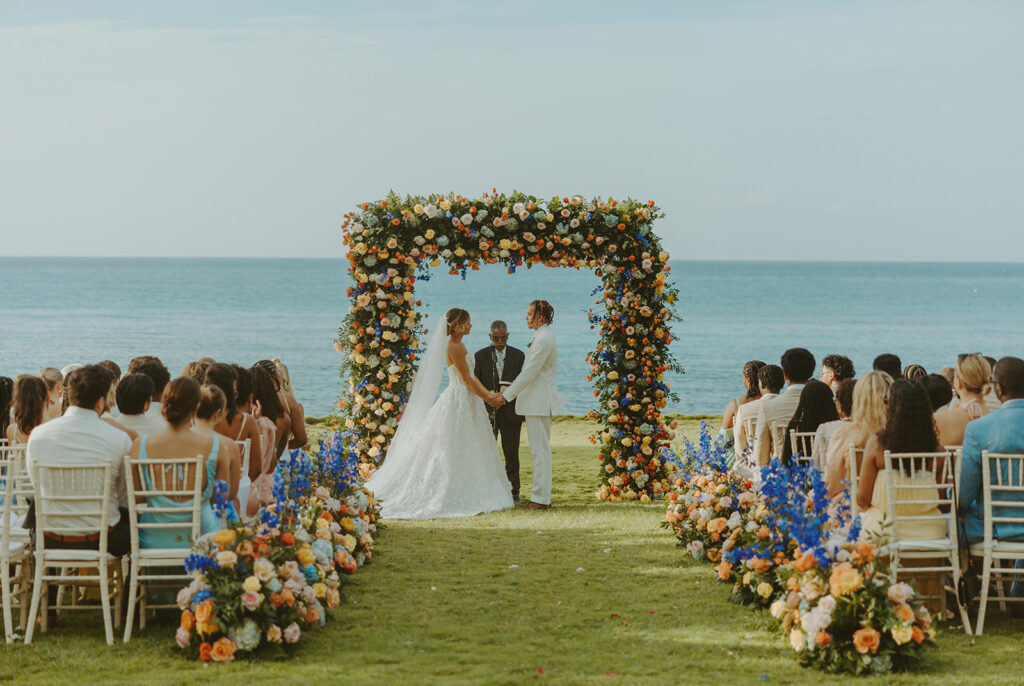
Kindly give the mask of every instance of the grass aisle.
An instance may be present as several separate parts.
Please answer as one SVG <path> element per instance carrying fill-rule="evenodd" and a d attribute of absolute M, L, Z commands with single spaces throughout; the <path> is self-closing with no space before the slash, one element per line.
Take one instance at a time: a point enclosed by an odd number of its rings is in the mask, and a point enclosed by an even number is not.
<path fill-rule="evenodd" d="M 295 658 L 206 667 L 182 660 L 173 644 L 172 626 L 151 627 L 130 644 L 107 649 L 102 643 L 102 625 L 96 616 L 38 637 L 34 645 L 0 648 L 0 680 L 47 682 L 189 683 L 214 678 L 220 683 L 308 683 L 325 678 L 346 684 L 574 684 L 913 683 L 940 678 L 944 684 L 1011 683 L 1021 675 L 1021 628 L 995 613 L 983 639 L 973 648 L 960 632 L 941 632 L 932 668 L 922 674 L 882 680 L 837 678 L 800 668 L 782 639 L 768 628 L 768 615 L 728 603 L 729 588 L 715 581 L 712 568 L 686 561 L 669 533 L 659 528 L 662 505 L 597 503 L 593 496 L 595 461 L 583 421 L 557 422 L 552 435 L 555 444 L 554 509 L 545 512 L 509 511 L 463 519 L 422 522 L 393 522 L 379 534 L 375 559 L 346 585 L 347 600 L 324 630 L 312 634 Z M 523 450 L 524 482 L 530 483 L 529 456 Z"/>

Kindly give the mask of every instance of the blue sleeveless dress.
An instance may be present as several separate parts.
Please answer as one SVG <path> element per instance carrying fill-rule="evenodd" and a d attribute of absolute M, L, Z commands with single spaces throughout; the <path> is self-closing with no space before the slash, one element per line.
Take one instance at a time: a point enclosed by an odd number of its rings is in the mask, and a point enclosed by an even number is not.
<path fill-rule="evenodd" d="M 146 502 L 154 507 L 173 507 L 182 509 L 181 514 L 173 513 L 146 513 L 140 516 L 140 521 L 154 523 L 182 523 L 182 529 L 139 529 L 140 548 L 190 548 L 193 542 L 189 539 L 192 501 L 175 501 L 163 496 L 149 496 Z M 210 500 L 216 478 L 216 464 L 219 447 L 219 438 L 214 436 L 211 452 L 205 462 L 206 472 L 206 484 L 201 495 L 201 534 L 218 531 L 221 527 Z M 149 436 L 142 436 L 139 454 L 140 459 L 148 459 L 146 452 L 146 441 Z M 148 490 L 152 488 L 149 472 L 144 470 L 145 485 Z"/>

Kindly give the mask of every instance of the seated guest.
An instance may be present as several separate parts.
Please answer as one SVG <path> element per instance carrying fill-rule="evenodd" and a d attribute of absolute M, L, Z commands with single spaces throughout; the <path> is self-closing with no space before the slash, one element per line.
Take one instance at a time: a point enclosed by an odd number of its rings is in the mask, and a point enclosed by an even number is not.
<path fill-rule="evenodd" d="M 97 363 L 96 364 L 108 370 L 114 378 L 114 385 L 116 386 L 122 374 L 120 367 L 114 362 L 110 360 L 104 360 Z"/>
<path fill-rule="evenodd" d="M 225 441 L 215 434 L 211 437 L 192 431 L 192 425 L 201 397 L 199 383 L 190 377 L 181 377 L 170 382 L 162 395 L 161 410 L 167 426 L 163 432 L 138 438 L 131 449 L 132 457 L 140 459 L 172 459 L 206 455 L 201 515 L 201 529 L 204 534 L 220 529 L 220 523 L 214 510 L 211 498 L 215 481 L 220 480 L 231 483 L 231 460 Z"/>
<path fill-rule="evenodd" d="M 46 384 L 48 393 L 46 410 L 44 412 L 46 420 L 48 420 L 61 415 L 61 398 L 63 387 L 62 383 L 63 377 L 60 370 L 52 367 L 46 367 L 40 371 L 38 375 Z"/>
<path fill-rule="evenodd" d="M 202 383 L 206 371 L 213 362 L 214 361 L 205 361 L 210 359 L 208 358 L 205 358 L 190 362 L 184 367 L 181 373 L 181 377 L 191 377 Z"/>
<path fill-rule="evenodd" d="M 902 367 L 900 358 L 897 355 L 889 353 L 885 353 L 876 357 L 873 362 L 873 370 L 882 371 L 888 374 L 894 380 L 898 379 L 902 377 Z"/>
<path fill-rule="evenodd" d="M 958 508 L 969 543 L 977 543 L 984 539 L 983 518 L 982 451 L 1001 453 L 1024 453 L 1024 360 L 1014 357 L 1005 357 L 997 361 L 993 375 L 993 387 L 1002 404 L 1001 409 L 970 422 L 965 429 L 961 460 L 961 479 L 958 501 Z M 994 522 L 993 536 L 999 540 L 1024 541 L 1024 527 L 1018 524 Z M 1024 508 L 1011 514 L 1019 517 L 1024 515 Z M 1012 515 L 1003 509 L 998 515 Z M 1004 481 L 1008 475 L 1003 474 Z"/>
<path fill-rule="evenodd" d="M 850 422 L 836 430 L 828 444 L 825 455 L 825 473 L 829 496 L 835 498 L 843 489 L 843 481 L 848 479 L 849 469 L 847 462 L 851 448 L 863 449 L 870 438 L 883 430 L 885 426 L 886 399 L 892 380 L 886 373 L 873 370 L 863 375 L 857 382 L 853 391 L 853 404 Z M 857 465 L 858 475 L 862 465 Z M 857 494 L 852 492 L 851 497 L 856 498 Z"/>
<path fill-rule="evenodd" d="M 40 378 L 26 374 L 18 376 L 14 383 L 13 402 L 13 420 L 7 428 L 5 435 L 10 445 L 27 443 L 33 430 L 45 422 L 45 411 L 47 404 L 47 390 L 45 382 Z"/>
<path fill-rule="evenodd" d="M 229 499 L 234 501 L 237 495 L 241 468 L 241 454 L 237 445 L 231 438 L 218 433 L 215 428 L 222 420 L 226 413 L 226 398 L 223 392 L 219 387 L 212 385 L 203 385 L 200 390 L 200 399 L 192 429 L 201 435 L 211 437 L 217 437 L 227 450 L 230 468 L 229 489 Z M 235 504 L 236 513 L 240 511 L 236 502 Z"/>
<path fill-rule="evenodd" d="M 287 448 L 295 423 L 290 411 L 286 396 L 281 390 L 281 386 L 276 368 L 270 360 L 260 360 L 249 370 L 253 377 L 254 400 L 259 408 L 261 416 L 274 422 L 276 430 L 276 443 L 275 460 L 282 455 Z"/>
<path fill-rule="evenodd" d="M 225 396 L 225 413 L 214 427 L 216 431 L 234 441 L 250 440 L 250 471 L 254 470 L 252 464 L 260 461 L 253 456 L 262 455 L 263 449 L 261 434 L 256 420 L 249 414 L 238 410 L 237 403 L 238 392 L 243 391 L 247 407 L 252 402 L 251 375 L 243 369 L 244 376 L 240 375 L 237 366 L 221 363 L 213 363 L 206 369 L 203 384 L 217 386 Z M 248 475 L 242 474 L 241 478 L 244 484 Z"/>
<path fill-rule="evenodd" d="M 305 429 L 304 415 L 295 399 L 284 391 L 278 365 L 270 360 L 262 360 L 257 362 L 255 366 L 265 370 L 273 382 L 283 414 L 289 420 L 283 431 L 279 422 L 277 437 L 278 445 L 277 455 L 280 455 L 294 443 L 298 443 L 299 447 L 305 445 L 308 440 Z"/>
<path fill-rule="evenodd" d="M 765 365 L 758 372 L 757 384 L 759 389 L 759 399 L 740 405 L 737 410 L 734 426 L 735 453 L 738 459 L 745 459 L 749 467 L 757 463 L 745 453 L 752 451 L 755 435 L 746 435 L 746 423 L 749 418 L 756 418 L 761 402 L 777 397 L 784 384 L 784 375 L 782 369 L 777 365 Z"/>
<path fill-rule="evenodd" d="M 946 379 L 952 388 L 955 376 L 955 371 L 953 367 L 945 367 L 940 370 L 939 375 Z"/>
<path fill-rule="evenodd" d="M 4 376 L 0 376 L 0 437 L 6 440 L 7 430 L 12 421 L 12 405 L 14 386 L 14 382 L 11 378 Z"/>
<path fill-rule="evenodd" d="M 261 436 L 262 454 L 252 452 L 250 460 L 251 485 L 246 510 L 246 516 L 254 516 L 260 506 L 268 504 L 273 498 L 273 479 L 279 457 L 284 452 L 291 425 L 291 420 L 281 401 L 272 375 L 263 367 L 258 364 L 248 370 L 252 378 L 254 406 L 254 414 L 258 416 L 258 424 Z"/>
<path fill-rule="evenodd" d="M 730 400 L 723 414 L 723 419 L 719 434 L 731 457 L 735 460 L 734 444 L 736 415 L 739 407 L 760 399 L 761 393 L 758 383 L 757 374 L 765 364 L 757 359 L 745 363 L 742 373 L 745 390 L 745 395 Z"/>
<path fill-rule="evenodd" d="M 275 366 L 277 377 L 280 383 L 280 388 L 288 405 L 289 415 L 292 421 L 291 434 L 288 445 L 291 450 L 304 448 L 308 442 L 308 437 L 306 433 L 304 408 L 302 404 L 297 401 L 290 379 L 290 374 L 285 364 L 278 357 L 272 360 Z"/>
<path fill-rule="evenodd" d="M 781 358 L 781 365 L 787 385 L 787 389 L 777 397 L 762 402 L 758 409 L 756 435 L 754 447 L 754 457 L 758 465 L 762 466 L 768 463 L 772 455 L 782 455 L 783 445 L 772 446 L 774 438 L 772 434 L 772 424 L 788 424 L 799 403 L 803 387 L 813 374 L 815 367 L 814 355 L 804 348 L 794 348 L 786 351 Z"/>
<path fill-rule="evenodd" d="M 123 470 L 123 458 L 131 450 L 131 441 L 127 435 L 101 420 L 100 416 L 105 412 L 111 378 L 108 371 L 96 365 L 87 365 L 70 372 L 66 381 L 69 407 L 63 415 L 43 424 L 34 430 L 29 438 L 26 455 L 31 475 L 35 466 L 59 465 L 102 466 L 110 463 L 113 473 L 108 524 L 111 528 L 108 537 L 108 553 L 120 556 L 130 551 L 130 529 L 126 510 L 127 500 Z M 52 548 L 97 549 L 99 534 L 71 539 L 47 534 L 46 546 Z M 83 529 L 96 528 L 98 520 L 95 516 L 83 515 L 81 523 Z M 24 525 L 32 531 L 35 526 L 35 512 L 31 509 Z M 94 506 L 88 503 L 83 509 L 92 510 Z"/>
<path fill-rule="evenodd" d="M 990 385 L 990 389 L 988 393 L 985 397 L 985 403 L 989 411 L 994 411 L 1000 408 L 1001 404 Z M 991 356 L 983 355 L 984 359 L 988 362 L 991 369 L 994 369 L 997 360 Z"/>
<path fill-rule="evenodd" d="M 825 469 L 827 450 L 828 445 L 835 433 L 842 427 L 849 424 L 852 415 L 853 395 L 856 384 L 856 379 L 848 378 L 838 383 L 834 389 L 835 405 L 838 415 L 838 419 L 820 424 L 814 437 L 812 455 L 814 462 L 824 474 Z"/>
<path fill-rule="evenodd" d="M 896 479 L 894 485 L 908 484 L 937 483 L 932 472 L 919 471 L 912 477 L 886 475 L 884 452 L 901 453 L 932 453 L 941 450 L 928 399 L 921 385 L 899 378 L 889 388 L 885 428 L 869 440 L 866 447 L 859 484 L 858 503 L 862 509 L 861 520 L 863 534 L 867 537 L 883 533 L 882 523 L 887 517 L 888 500 L 887 479 Z M 895 533 L 899 539 L 943 539 L 947 534 L 945 520 L 911 520 L 899 522 Z M 905 504 L 900 506 L 900 516 L 928 516 L 941 514 L 935 504 Z M 908 489 L 907 498 L 921 492 Z"/>
<path fill-rule="evenodd" d="M 951 402 L 953 397 L 953 393 L 951 385 L 942 375 L 933 373 L 923 376 L 917 381 L 924 389 L 928 397 L 933 413 L 948 406 Z"/>
<path fill-rule="evenodd" d="M 966 426 L 971 421 L 989 413 L 984 398 L 988 391 L 991 371 L 988 363 L 980 354 L 959 354 L 955 367 L 954 389 L 959 397 L 959 403 L 951 408 L 941 410 L 935 413 L 935 421 L 942 446 L 957 446 L 962 445 Z"/>
<path fill-rule="evenodd" d="M 911 364 L 906 367 L 903 372 L 902 377 L 903 378 L 910 381 L 917 381 L 928 374 L 922 365 L 916 364 Z"/>
<path fill-rule="evenodd" d="M 824 357 L 822 361 L 822 366 L 820 376 L 820 381 L 830 386 L 834 393 L 840 381 L 855 378 L 855 370 L 853 362 L 847 356 L 832 354 Z"/>
<path fill-rule="evenodd" d="M 153 356 L 141 356 L 132 359 L 129 363 L 128 373 L 141 373 L 150 377 L 154 385 L 154 392 L 147 414 L 158 418 L 162 417 L 161 404 L 161 397 L 164 389 L 170 381 L 170 375 L 166 367 L 159 359 Z"/>
<path fill-rule="evenodd" d="M 839 418 L 833 394 L 829 386 L 819 380 L 809 379 L 800 394 L 798 405 L 791 419 L 788 424 L 782 449 L 782 460 L 787 463 L 791 460 L 794 454 L 790 434 L 794 432 L 816 432 L 821 424 L 838 420 Z M 801 445 L 797 449 L 806 450 Z M 801 455 L 806 458 L 811 455 Z"/>
<path fill-rule="evenodd" d="M 139 435 L 146 435 L 159 433 L 167 429 L 167 425 L 163 418 L 154 417 L 147 414 L 154 392 L 153 382 L 149 376 L 139 373 L 129 373 L 122 378 L 116 389 L 116 401 L 120 414 L 118 421 L 121 425 L 134 431 Z"/>

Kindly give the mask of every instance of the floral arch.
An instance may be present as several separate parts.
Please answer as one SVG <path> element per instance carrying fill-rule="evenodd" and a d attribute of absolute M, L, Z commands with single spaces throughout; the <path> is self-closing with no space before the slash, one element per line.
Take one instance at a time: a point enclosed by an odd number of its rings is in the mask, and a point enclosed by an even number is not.
<path fill-rule="evenodd" d="M 588 356 L 599 409 L 589 415 L 605 427 L 590 438 L 598 445 L 602 484 L 596 495 L 603 499 L 648 499 L 667 491 L 674 458 L 669 446 L 673 435 L 660 414 L 673 394 L 663 379 L 667 371 L 682 371 L 669 350 L 676 292 L 667 281 L 668 257 L 650 226 L 662 215 L 653 202 L 585 200 L 578 196 L 542 200 L 516 192 L 509 195 L 494 192 L 472 199 L 453 194 L 401 198 L 392 192 L 384 200 L 363 204 L 345 216 L 342 226 L 353 285 L 346 291 L 352 302 L 340 328 L 336 348 L 345 355 L 340 374 L 350 382 L 336 420 L 347 450 L 359 459 L 365 476 L 383 457 L 394 434 L 414 376 L 423 329 L 415 293 L 416 280 L 428 278 L 429 268 L 448 265 L 450 274 L 463 276 L 483 264 L 505 264 L 511 274 L 521 267 L 545 266 L 593 269 L 602 280 L 601 297 L 604 313 L 589 312 L 591 325 L 600 329 L 600 343 Z"/>

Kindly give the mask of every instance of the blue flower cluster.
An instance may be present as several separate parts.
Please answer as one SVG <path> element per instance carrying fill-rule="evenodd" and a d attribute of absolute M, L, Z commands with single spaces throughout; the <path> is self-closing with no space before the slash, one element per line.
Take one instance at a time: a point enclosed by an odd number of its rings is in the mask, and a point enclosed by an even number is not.
<path fill-rule="evenodd" d="M 196 572 L 205 573 L 207 569 L 218 570 L 219 566 L 215 559 L 208 556 L 194 553 L 186 557 L 184 564 L 186 572 L 191 574 Z"/>

